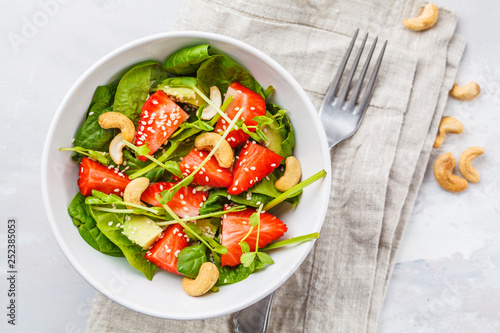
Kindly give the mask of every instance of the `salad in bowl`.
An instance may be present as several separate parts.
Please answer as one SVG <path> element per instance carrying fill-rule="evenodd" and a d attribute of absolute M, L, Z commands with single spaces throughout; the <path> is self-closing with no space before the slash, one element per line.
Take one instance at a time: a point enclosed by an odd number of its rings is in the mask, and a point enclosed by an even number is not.
<path fill-rule="evenodd" d="M 72 180 L 77 187 L 64 183 L 69 188 L 75 189 L 66 209 L 74 229 L 90 250 L 100 256 L 101 267 L 105 267 L 106 258 L 113 264 L 127 264 L 121 274 L 133 276 L 134 284 L 139 274 L 144 281 L 155 284 L 160 295 L 165 281 L 183 291 L 187 297 L 203 303 L 251 280 L 254 275 L 272 286 L 256 298 L 222 310 L 226 313 L 235 311 L 258 300 L 276 288 L 275 270 L 270 269 L 277 264 L 285 252 L 294 252 L 301 247 L 309 249 L 313 240 L 319 237 L 317 224 L 309 228 L 296 228 L 295 223 L 309 223 L 292 218 L 303 204 L 303 192 L 315 188 L 326 180 L 325 162 L 311 166 L 307 159 L 314 149 L 302 155 L 295 150 L 302 133 L 295 126 L 294 118 L 301 119 L 274 97 L 281 92 L 271 84 L 263 86 L 248 69 L 218 47 L 217 40 L 170 49 L 161 60 L 143 59 L 114 74 L 107 82 L 96 87 L 85 114 L 72 139 L 58 149 L 78 173 Z M 130 304 L 133 298 L 116 296 L 108 281 L 108 288 L 96 288 L 120 303 L 145 313 L 167 318 L 190 319 L 208 317 L 214 314 L 174 315 L 142 309 Z M 307 253 L 302 253 L 302 257 L 279 279 L 281 283 L 296 269 Z M 165 298 L 173 295 L 165 289 Z"/>

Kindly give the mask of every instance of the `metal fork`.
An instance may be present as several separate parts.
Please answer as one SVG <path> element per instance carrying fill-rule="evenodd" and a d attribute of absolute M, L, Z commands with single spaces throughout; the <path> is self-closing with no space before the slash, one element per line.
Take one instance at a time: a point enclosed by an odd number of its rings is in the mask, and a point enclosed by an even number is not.
<path fill-rule="evenodd" d="M 349 90 L 368 36 L 368 32 L 364 37 L 354 61 L 351 69 L 347 75 L 345 82 L 336 95 L 343 74 L 358 35 L 359 28 L 355 33 L 346 53 L 328 90 L 319 112 L 320 119 L 327 137 L 328 145 L 330 149 L 338 143 L 352 136 L 358 128 L 362 120 L 370 100 L 381 63 L 386 47 L 387 41 L 384 42 L 378 58 L 368 82 L 365 87 L 364 92 L 357 104 L 357 102 L 368 67 L 379 37 L 376 37 L 370 50 L 357 82 L 348 101 L 347 98 Z M 235 314 L 233 318 L 234 330 L 235 333 L 266 333 L 268 327 L 274 293 L 270 293 L 267 297 Z"/>

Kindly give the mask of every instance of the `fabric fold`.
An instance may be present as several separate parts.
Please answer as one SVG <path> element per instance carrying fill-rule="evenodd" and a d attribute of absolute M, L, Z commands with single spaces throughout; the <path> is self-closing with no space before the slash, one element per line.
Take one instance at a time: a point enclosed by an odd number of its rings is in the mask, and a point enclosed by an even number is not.
<path fill-rule="evenodd" d="M 294 275 L 276 291 L 269 332 L 375 332 L 384 296 L 404 229 L 409 217 L 426 168 L 432 144 L 465 43 L 454 35 L 457 19 L 454 13 L 441 8 L 439 22 L 432 29 L 419 33 L 407 30 L 401 23 L 404 18 L 416 16 L 424 3 L 413 1 L 400 2 L 351 0 L 286 0 L 270 2 L 264 0 L 246 1 L 194 0 L 187 3 L 175 26 L 175 30 L 198 30 L 220 33 L 243 41 L 263 51 L 287 69 L 306 91 L 317 108 L 320 104 L 355 30 L 359 28 L 361 35 L 369 32 L 368 47 L 376 36 L 389 42 L 372 98 L 362 124 L 354 136 L 332 149 L 332 189 L 329 208 L 320 238 L 309 255 Z M 229 332 L 233 331 L 231 315 L 205 320 L 185 322 L 157 319 L 131 311 L 98 294 L 95 298 L 87 332 L 160 332 L 167 326 L 169 332 L 184 332 L 190 329 L 206 332 Z"/>

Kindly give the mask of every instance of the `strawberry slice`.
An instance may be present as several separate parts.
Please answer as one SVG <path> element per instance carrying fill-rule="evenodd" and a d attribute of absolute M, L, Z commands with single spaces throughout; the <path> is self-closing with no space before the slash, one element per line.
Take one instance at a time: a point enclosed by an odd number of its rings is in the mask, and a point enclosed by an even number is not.
<path fill-rule="evenodd" d="M 228 193 L 232 195 L 237 195 L 248 189 L 269 174 L 276 168 L 279 166 L 283 158 L 279 155 L 268 149 L 253 142 L 248 141 L 240 152 L 233 171 L 233 182 L 228 188 Z"/>
<path fill-rule="evenodd" d="M 241 263 L 240 259 L 242 251 L 239 243 L 251 228 L 250 221 L 250 216 L 257 210 L 250 208 L 243 211 L 227 213 L 224 216 L 222 222 L 222 229 L 221 244 L 227 247 L 228 252 L 221 255 L 221 266 L 235 266 Z M 269 213 L 265 212 L 260 215 L 259 249 L 278 239 L 287 231 L 287 226 L 276 217 Z M 255 251 L 256 240 L 257 236 L 257 227 L 254 227 L 251 233 L 245 240 L 249 245 L 251 251 Z"/>
<path fill-rule="evenodd" d="M 189 245 L 187 235 L 183 233 L 183 227 L 179 224 L 175 224 L 170 226 L 166 229 L 161 237 L 153 246 L 150 250 L 146 252 L 145 258 L 162 269 L 172 273 L 182 275 L 177 270 L 177 265 L 178 255 L 181 250 Z"/>
<path fill-rule="evenodd" d="M 225 96 L 226 100 L 230 96 L 234 96 L 232 100 L 225 110 L 226 113 L 230 119 L 233 119 L 241 108 L 245 108 L 241 116 L 241 118 L 247 126 L 254 126 L 258 123 L 252 119 L 256 116 L 261 116 L 265 115 L 266 107 L 264 98 L 255 92 L 245 87 L 238 82 L 234 82 L 230 86 L 227 91 Z M 226 139 L 233 148 L 238 146 L 244 142 L 249 138 L 249 135 L 239 128 L 238 130 L 231 130 Z M 221 117 L 218 121 L 215 128 L 215 133 L 221 133 L 226 130 L 226 129 L 229 124 Z M 249 129 L 254 133 L 255 129 Z"/>
<path fill-rule="evenodd" d="M 199 216 L 199 211 L 208 197 L 208 192 L 199 192 L 193 187 L 187 186 L 189 187 L 182 187 L 167 204 L 180 218 Z M 155 198 L 156 194 L 160 195 L 161 192 L 167 190 L 176 185 L 176 183 L 166 182 L 159 182 L 150 185 L 141 195 L 141 200 L 154 206 L 161 207 L 161 205 Z"/>
<path fill-rule="evenodd" d="M 225 168 L 220 167 L 215 157 L 213 155 L 210 160 L 206 163 L 198 173 L 194 175 L 193 183 L 199 185 L 204 185 L 214 187 L 228 187 L 232 182 L 232 174 L 230 170 Z M 180 169 L 184 176 L 187 176 L 195 170 L 209 154 L 209 152 L 200 150 L 195 148 L 189 152 L 180 163 Z"/>
<path fill-rule="evenodd" d="M 96 190 L 108 194 L 112 193 L 123 197 L 123 192 L 130 181 L 127 175 L 124 174 L 116 169 L 107 167 L 97 162 L 86 157 L 83 157 L 80 164 L 78 184 L 80 191 L 83 195 L 88 196 L 92 194 L 92 190 Z"/>
<path fill-rule="evenodd" d="M 154 93 L 147 99 L 142 108 L 135 138 L 133 143 L 137 146 L 147 145 L 150 155 L 157 151 L 177 129 L 181 124 L 189 118 L 189 115 L 167 96 L 167 95 L 160 90 Z M 146 161 L 148 159 L 142 155 L 137 157 L 142 161 Z"/>

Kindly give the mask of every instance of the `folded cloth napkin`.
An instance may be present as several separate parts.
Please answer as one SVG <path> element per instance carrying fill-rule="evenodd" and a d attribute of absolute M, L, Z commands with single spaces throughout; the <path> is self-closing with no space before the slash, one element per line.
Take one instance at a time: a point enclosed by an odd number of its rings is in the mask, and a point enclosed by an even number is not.
<path fill-rule="evenodd" d="M 315 106 L 319 106 L 355 30 L 370 33 L 369 46 L 375 35 L 389 42 L 374 92 L 363 122 L 355 135 L 332 149 L 332 189 L 329 208 L 320 238 L 298 271 L 276 291 L 269 332 L 375 332 L 384 296 L 404 229 L 409 217 L 429 159 L 429 155 L 465 43 L 454 35 L 457 20 L 456 15 L 441 8 L 438 22 L 433 28 L 420 32 L 410 31 L 401 24 L 404 18 L 418 16 L 424 4 L 416 1 L 325 0 L 283 0 L 279 1 L 255 0 L 194 0 L 187 3 L 176 25 L 177 30 L 203 30 L 228 35 L 253 45 L 279 62 L 293 75 L 309 95 Z M 185 322 L 164 320 L 145 316 L 127 309 L 98 294 L 93 304 L 87 332 L 185 332 L 193 329 L 202 332 L 233 332 L 231 315 L 205 320 Z"/>

